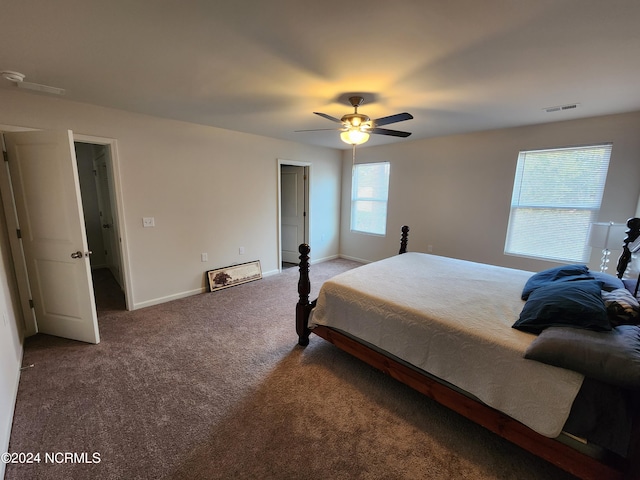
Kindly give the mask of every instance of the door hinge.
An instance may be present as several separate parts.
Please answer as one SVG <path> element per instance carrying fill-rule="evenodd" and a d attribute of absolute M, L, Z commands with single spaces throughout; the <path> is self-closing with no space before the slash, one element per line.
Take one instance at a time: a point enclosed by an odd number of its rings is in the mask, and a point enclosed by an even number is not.
<path fill-rule="evenodd" d="M 307 212 L 305 212 L 307 211 L 303 212 L 303 217 L 306 217 L 307 216 Z"/>
<path fill-rule="evenodd" d="M 32 299 L 29 299 L 29 305 L 31 309 L 35 308 L 34 305 L 34 303 Z"/>
<path fill-rule="evenodd" d="M 21 239 L 22 237 L 21 230 L 19 229 L 16 230 L 17 238 Z"/>
<path fill-rule="evenodd" d="M 8 156 L 8 152 L 5 150 L 3 150 L 3 158 L 5 162 L 8 162 L 9 160 Z"/>

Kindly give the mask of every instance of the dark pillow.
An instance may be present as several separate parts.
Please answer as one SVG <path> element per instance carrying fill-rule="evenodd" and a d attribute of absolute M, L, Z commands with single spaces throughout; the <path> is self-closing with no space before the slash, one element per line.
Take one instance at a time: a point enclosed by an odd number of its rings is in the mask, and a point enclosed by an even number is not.
<path fill-rule="evenodd" d="M 588 279 L 593 279 L 593 277 L 589 275 L 589 271 L 587 265 L 565 265 L 556 267 L 539 272 L 530 277 L 523 288 L 522 297 L 523 300 L 527 300 L 530 294 L 536 289 L 553 282 L 559 282 Z"/>
<path fill-rule="evenodd" d="M 539 333 L 546 328 L 552 326 L 568 326 L 600 331 L 611 329 L 604 303 L 601 296 L 601 282 L 594 280 L 580 280 L 582 281 L 555 282 L 545 286 L 539 287 L 533 291 L 526 302 L 518 320 L 514 323 L 513 328 L 533 333 Z"/>
<path fill-rule="evenodd" d="M 548 328 L 530 344 L 523 357 L 559 367 L 572 370 L 601 381 L 625 388 L 640 389 L 640 326 L 623 325 L 606 332 L 599 332 L 563 327 Z"/>
<path fill-rule="evenodd" d="M 611 291 L 625 288 L 623 281 L 614 275 L 608 274 L 602 272 L 598 272 L 590 271 L 589 274 L 591 276 L 596 280 L 603 282 L 603 290 L 607 291 Z"/>
<path fill-rule="evenodd" d="M 640 305 L 638 301 L 631 292 L 624 288 L 620 288 L 609 292 L 603 290 L 601 293 L 609 318 L 610 323 L 614 326 L 623 325 L 635 325 L 640 324 Z"/>

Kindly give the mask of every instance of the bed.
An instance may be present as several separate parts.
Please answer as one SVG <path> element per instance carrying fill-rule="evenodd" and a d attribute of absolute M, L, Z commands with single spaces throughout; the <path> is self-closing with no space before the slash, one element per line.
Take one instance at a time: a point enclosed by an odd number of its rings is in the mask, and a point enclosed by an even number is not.
<path fill-rule="evenodd" d="M 587 266 L 570 266 L 534 273 L 432 255 L 407 252 L 409 227 L 403 227 L 399 254 L 340 274 L 322 285 L 318 299 L 310 301 L 309 245 L 300 245 L 299 300 L 296 307 L 296 327 L 299 345 L 306 346 L 312 333 L 536 455 L 583 479 L 640 479 L 640 414 L 640 369 L 637 359 L 623 356 L 625 348 L 637 355 L 639 344 L 626 342 L 629 333 L 640 341 L 640 326 L 610 324 L 610 309 L 604 323 L 600 310 L 595 317 L 565 309 L 562 314 L 570 323 L 540 324 L 545 315 L 535 308 L 549 304 L 544 292 L 580 289 L 580 296 L 597 288 L 599 306 L 606 295 L 633 290 L 637 280 L 627 282 L 626 290 L 606 284 L 622 278 L 632 256 L 628 245 L 635 245 L 640 235 L 640 218 L 630 219 L 616 277 L 583 270 Z M 567 358 L 565 345 L 595 345 L 601 349 L 602 339 L 614 339 L 615 361 L 592 361 L 585 373 L 582 365 L 574 366 L 575 357 Z M 574 329 L 573 321 L 587 322 Z M 552 271 L 553 286 L 548 285 L 549 276 Z"/>

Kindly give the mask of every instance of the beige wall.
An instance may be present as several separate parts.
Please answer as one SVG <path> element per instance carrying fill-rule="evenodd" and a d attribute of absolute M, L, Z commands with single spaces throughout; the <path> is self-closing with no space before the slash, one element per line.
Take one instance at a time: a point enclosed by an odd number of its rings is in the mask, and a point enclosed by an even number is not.
<path fill-rule="evenodd" d="M 406 142 L 398 142 L 392 145 L 358 149 L 356 161 L 360 163 L 391 161 L 390 191 L 387 236 L 383 238 L 350 232 L 351 152 L 343 153 L 343 192 L 340 254 L 371 261 L 397 253 L 401 226 L 405 223 L 411 227 L 409 250 L 425 252 L 430 244 L 435 254 L 522 269 L 538 271 L 554 264 L 503 254 L 517 157 L 520 150 L 608 142 L 614 143 L 599 221 L 623 222 L 635 214 L 640 192 L 640 112 L 625 114 Z M 599 265 L 599 252 L 595 252 L 590 263 L 593 268 Z M 619 252 L 612 252 L 612 258 L 616 258 Z"/>
<path fill-rule="evenodd" d="M 278 271 L 278 214 L 277 209 L 278 159 L 311 162 L 310 241 L 314 247 L 314 259 L 327 258 L 338 255 L 341 158 L 339 151 L 214 128 L 81 104 L 44 96 L 0 90 L 0 124 L 46 129 L 71 129 L 77 134 L 114 138 L 117 142 L 126 244 L 130 264 L 129 275 L 131 292 L 130 305 L 136 308 L 203 291 L 205 270 L 260 259 L 264 274 Z M 155 228 L 142 228 L 142 217 L 155 217 Z M 206 252 L 210 261 L 202 263 L 200 254 Z M 239 255 L 240 246 L 245 248 L 245 255 Z"/>

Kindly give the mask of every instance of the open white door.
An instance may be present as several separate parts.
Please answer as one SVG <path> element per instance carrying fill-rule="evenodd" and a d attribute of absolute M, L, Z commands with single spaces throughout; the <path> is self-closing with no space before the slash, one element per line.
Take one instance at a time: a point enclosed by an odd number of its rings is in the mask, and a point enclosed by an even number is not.
<path fill-rule="evenodd" d="M 39 332 L 91 343 L 99 343 L 99 333 L 88 251 L 72 131 L 35 131 L 33 132 L 5 133 L 8 160 L 24 254 Z"/>
<path fill-rule="evenodd" d="M 305 218 L 306 214 L 305 207 L 305 168 L 301 166 L 281 165 L 281 228 L 282 250 L 282 261 L 290 263 L 299 263 L 299 258 L 298 246 L 305 241 Z"/>

